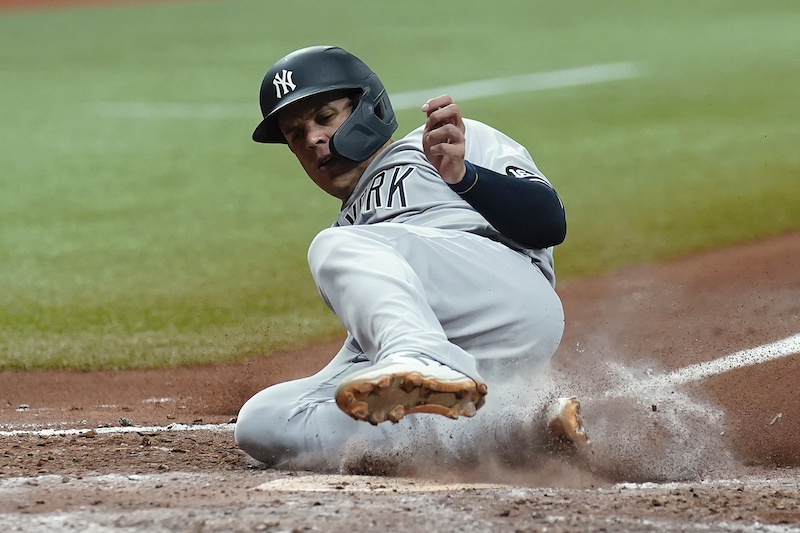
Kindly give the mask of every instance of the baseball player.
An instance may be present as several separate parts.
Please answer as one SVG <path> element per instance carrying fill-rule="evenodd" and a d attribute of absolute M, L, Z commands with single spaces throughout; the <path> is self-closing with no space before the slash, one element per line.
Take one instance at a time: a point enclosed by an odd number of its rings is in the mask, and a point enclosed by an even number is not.
<path fill-rule="evenodd" d="M 334 465 L 347 445 L 357 441 L 377 450 L 410 433 L 448 431 L 447 423 L 462 429 L 461 436 L 480 430 L 480 408 L 498 398 L 513 377 L 540 369 L 551 358 L 561 339 L 564 323 L 562 306 L 555 292 L 552 248 L 565 239 L 566 225 L 563 203 L 523 146 L 491 127 L 462 117 L 457 105 L 446 95 L 423 102 L 424 125 L 396 142 L 391 138 L 398 125 L 388 96 L 378 76 L 356 57 L 338 47 L 316 46 L 289 53 L 269 69 L 261 85 L 260 102 L 263 119 L 252 135 L 256 142 L 287 144 L 307 174 L 321 189 L 343 201 L 335 223 L 315 236 L 308 253 L 309 266 L 321 296 L 349 333 L 343 347 L 326 367 L 313 376 L 268 387 L 245 403 L 236 421 L 235 442 L 251 457 L 270 464 L 303 456 Z M 545 422 L 558 434 L 579 443 L 588 442 L 580 421 L 578 401 L 568 398 L 557 401 Z"/>

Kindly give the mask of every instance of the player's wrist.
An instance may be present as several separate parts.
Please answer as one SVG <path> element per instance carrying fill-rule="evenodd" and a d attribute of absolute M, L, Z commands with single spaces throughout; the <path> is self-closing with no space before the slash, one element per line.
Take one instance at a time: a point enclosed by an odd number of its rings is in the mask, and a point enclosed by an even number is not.
<path fill-rule="evenodd" d="M 468 160 L 464 160 L 465 171 L 461 179 L 455 183 L 448 183 L 451 189 L 461 195 L 465 194 L 474 187 L 478 179 L 478 174 L 476 168 Z"/>
<path fill-rule="evenodd" d="M 442 174 L 442 179 L 449 185 L 454 185 L 461 182 L 464 178 L 467 172 L 466 166 L 462 162 L 460 170 L 457 166 L 451 170 L 449 168 L 447 172 Z"/>

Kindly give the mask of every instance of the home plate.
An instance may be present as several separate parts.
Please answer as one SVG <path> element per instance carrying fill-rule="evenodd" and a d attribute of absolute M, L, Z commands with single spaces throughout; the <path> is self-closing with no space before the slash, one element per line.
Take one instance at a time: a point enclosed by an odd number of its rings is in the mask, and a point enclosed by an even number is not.
<path fill-rule="evenodd" d="M 471 491 L 505 489 L 510 488 L 503 485 L 479 483 L 440 483 L 425 480 L 348 475 L 308 475 L 306 476 L 295 476 L 282 478 L 261 484 L 253 489 L 260 491 L 295 492 L 371 492 L 414 493 Z"/>

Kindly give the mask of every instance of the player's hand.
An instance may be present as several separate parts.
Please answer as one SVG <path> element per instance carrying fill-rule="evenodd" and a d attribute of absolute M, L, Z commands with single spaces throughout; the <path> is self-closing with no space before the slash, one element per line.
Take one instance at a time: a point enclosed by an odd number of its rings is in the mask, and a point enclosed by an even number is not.
<path fill-rule="evenodd" d="M 446 183 L 453 184 L 460 182 L 466 173 L 466 168 L 464 163 L 465 153 L 465 128 L 460 110 L 448 94 L 432 99 L 422 105 L 422 111 L 428 114 L 423 134 L 423 150 L 427 158 L 436 169 Z"/>

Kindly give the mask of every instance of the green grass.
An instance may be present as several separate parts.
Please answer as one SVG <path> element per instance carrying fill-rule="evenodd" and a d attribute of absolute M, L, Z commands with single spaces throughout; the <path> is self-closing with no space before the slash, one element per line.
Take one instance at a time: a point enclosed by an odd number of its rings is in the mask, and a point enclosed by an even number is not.
<path fill-rule="evenodd" d="M 248 139 L 258 119 L 257 90 L 267 66 L 288 51 L 312 44 L 339 44 L 360 56 L 379 73 L 391 93 L 494 77 L 620 61 L 634 61 L 644 72 L 640 78 L 566 89 L 507 95 L 461 103 L 464 114 L 494 125 L 526 145 L 560 193 L 568 210 L 569 236 L 556 255 L 560 280 L 594 275 L 631 264 L 661 260 L 800 228 L 800 102 L 796 95 L 800 84 L 800 6 L 795 2 L 530 2 L 486 3 L 472 0 L 432 6 L 426 2 L 279 3 L 260 0 L 80 8 L 0 14 L 0 369 L 153 367 L 228 360 L 300 345 L 342 333 L 339 323 L 319 300 L 304 261 L 309 240 L 336 217 L 337 202 L 316 189 L 284 148 L 259 146 Z M 106 112 L 120 102 L 226 105 L 243 112 L 222 118 L 124 118 Z M 422 113 L 401 111 L 399 136 L 419 125 Z M 369 24 L 358 23 L 353 12 L 368 13 Z"/>

